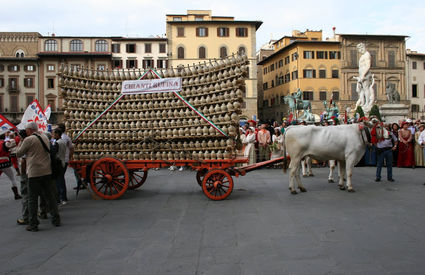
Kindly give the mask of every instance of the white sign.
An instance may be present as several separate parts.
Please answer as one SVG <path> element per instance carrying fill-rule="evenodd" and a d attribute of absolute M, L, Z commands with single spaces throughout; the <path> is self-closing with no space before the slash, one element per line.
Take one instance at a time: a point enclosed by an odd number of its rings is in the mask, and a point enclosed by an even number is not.
<path fill-rule="evenodd" d="M 122 86 L 121 93 L 126 95 L 133 94 L 156 93 L 179 91 L 182 89 L 182 83 L 181 78 L 165 78 L 161 79 L 141 80 L 134 80 L 126 81 L 122 82 Z"/>

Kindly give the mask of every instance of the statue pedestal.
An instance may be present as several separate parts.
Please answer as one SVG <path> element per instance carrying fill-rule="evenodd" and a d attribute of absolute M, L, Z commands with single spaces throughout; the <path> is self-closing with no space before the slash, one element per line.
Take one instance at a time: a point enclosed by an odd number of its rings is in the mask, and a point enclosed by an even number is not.
<path fill-rule="evenodd" d="M 380 114 L 382 119 L 387 123 L 397 123 L 400 121 L 398 120 L 403 120 L 407 118 L 409 113 L 409 106 L 408 106 L 404 104 L 396 103 L 392 103 L 394 104 L 384 104 L 379 107 Z"/>

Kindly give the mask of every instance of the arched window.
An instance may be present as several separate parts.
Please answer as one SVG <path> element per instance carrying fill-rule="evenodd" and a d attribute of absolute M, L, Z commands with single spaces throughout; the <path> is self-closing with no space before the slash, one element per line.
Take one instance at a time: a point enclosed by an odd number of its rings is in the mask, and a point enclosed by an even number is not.
<path fill-rule="evenodd" d="M 238 53 L 240 55 L 245 55 L 246 53 L 246 48 L 242 46 L 240 48 L 239 46 Z"/>
<path fill-rule="evenodd" d="M 45 51 L 57 51 L 57 41 L 53 39 L 50 39 L 45 41 Z"/>
<path fill-rule="evenodd" d="M 108 50 L 108 44 L 106 40 L 97 40 L 95 43 L 95 51 L 98 52 L 107 52 Z"/>
<path fill-rule="evenodd" d="M 72 40 L 70 43 L 70 51 L 73 52 L 79 52 L 83 51 L 83 44 L 81 40 Z"/>
<path fill-rule="evenodd" d="M 185 57 L 185 51 L 183 47 L 178 47 L 177 51 L 178 59 L 184 59 Z"/>
<path fill-rule="evenodd" d="M 227 56 L 227 48 L 225 47 L 221 47 L 220 50 L 220 58 L 226 58 Z"/>
<path fill-rule="evenodd" d="M 199 59 L 205 59 L 206 57 L 206 51 L 205 47 L 201 46 L 200 48 L 199 46 Z"/>
<path fill-rule="evenodd" d="M 22 49 L 18 49 L 16 52 L 16 57 L 19 58 L 23 58 L 25 55 L 24 51 Z"/>

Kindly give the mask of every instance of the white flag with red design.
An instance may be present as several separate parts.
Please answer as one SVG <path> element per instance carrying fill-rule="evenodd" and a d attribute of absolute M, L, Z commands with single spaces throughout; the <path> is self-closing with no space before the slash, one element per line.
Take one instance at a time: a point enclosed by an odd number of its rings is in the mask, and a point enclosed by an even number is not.
<path fill-rule="evenodd" d="M 44 111 L 45 117 L 46 115 L 47 120 L 49 120 L 51 115 L 51 107 L 49 104 Z"/>
<path fill-rule="evenodd" d="M 10 131 L 15 128 L 16 128 L 7 118 L 0 114 L 0 134 L 4 134 L 5 132 Z"/>
<path fill-rule="evenodd" d="M 35 99 L 27 108 L 22 118 L 21 122 L 18 126 L 19 129 L 24 129 L 29 122 L 35 122 L 38 126 L 39 131 L 41 132 L 45 132 L 49 131 L 48 130 L 47 124 L 48 126 L 48 120 L 45 114 L 38 101 Z"/>

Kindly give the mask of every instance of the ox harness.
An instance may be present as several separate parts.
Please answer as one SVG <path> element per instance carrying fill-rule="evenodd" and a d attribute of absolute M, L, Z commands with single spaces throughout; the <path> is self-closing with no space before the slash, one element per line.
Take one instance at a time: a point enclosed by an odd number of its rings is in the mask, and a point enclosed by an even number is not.
<path fill-rule="evenodd" d="M 361 135 L 363 142 L 367 144 L 367 143 L 371 143 L 372 139 L 371 134 L 369 129 L 363 125 L 360 125 L 359 123 L 359 130 L 361 131 Z M 366 142 L 363 134 L 363 130 L 366 136 Z"/>

